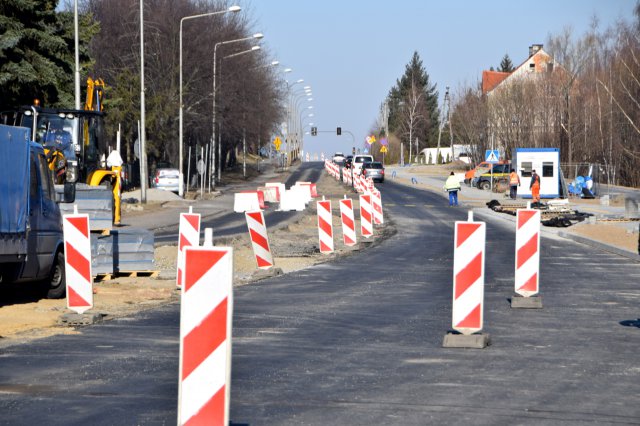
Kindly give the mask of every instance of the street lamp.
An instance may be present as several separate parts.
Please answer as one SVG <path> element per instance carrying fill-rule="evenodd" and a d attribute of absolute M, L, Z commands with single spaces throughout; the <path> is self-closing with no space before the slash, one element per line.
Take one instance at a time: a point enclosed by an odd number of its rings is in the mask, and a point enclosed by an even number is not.
<path fill-rule="evenodd" d="M 213 108 L 212 131 L 212 153 L 213 164 L 215 167 L 216 127 L 216 83 L 217 51 L 218 47 L 223 45 L 255 39 L 261 39 L 265 36 L 261 33 L 256 33 L 254 35 L 237 39 L 219 42 L 214 45 L 213 68 Z M 221 179 L 221 142 L 218 146 L 218 165 L 217 176 L 219 182 Z M 214 180 L 214 187 L 215 185 L 215 178 Z"/>
<path fill-rule="evenodd" d="M 184 21 L 201 17 L 225 14 L 229 12 L 237 12 L 241 10 L 241 6 L 232 6 L 225 10 L 195 15 L 194 15 L 181 18 L 180 22 L 179 45 L 179 174 L 180 178 L 179 183 L 179 195 L 181 198 L 184 194 L 183 161 L 183 106 L 182 95 L 183 97 L 182 82 L 183 78 L 182 67 L 183 58 L 182 53 L 182 30 Z"/>

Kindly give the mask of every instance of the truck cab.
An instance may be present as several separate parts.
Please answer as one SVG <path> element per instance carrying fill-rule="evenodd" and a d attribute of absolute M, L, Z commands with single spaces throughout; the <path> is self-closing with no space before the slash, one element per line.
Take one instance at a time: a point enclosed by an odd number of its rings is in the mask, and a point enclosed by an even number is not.
<path fill-rule="evenodd" d="M 66 183 L 57 196 L 51 169 L 50 171 L 44 149 L 41 144 L 30 141 L 30 130 L 26 128 L 0 125 L 0 202 L 0 284 L 26 282 L 42 282 L 46 284 L 47 298 L 60 298 L 64 296 L 66 287 L 64 268 L 64 247 L 61 215 L 58 202 L 73 202 L 73 183 Z"/>

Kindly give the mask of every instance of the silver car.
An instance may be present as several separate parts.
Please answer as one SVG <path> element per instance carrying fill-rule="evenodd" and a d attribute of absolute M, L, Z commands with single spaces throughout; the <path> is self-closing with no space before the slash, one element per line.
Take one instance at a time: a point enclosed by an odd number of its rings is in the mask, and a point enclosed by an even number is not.
<path fill-rule="evenodd" d="M 372 178 L 373 181 L 383 183 L 385 175 L 385 170 L 383 164 L 380 162 L 365 162 L 362 166 L 362 175 L 366 178 Z"/>
<path fill-rule="evenodd" d="M 156 170 L 156 174 L 153 182 L 155 188 L 175 192 L 179 192 L 179 170 L 174 168 L 161 168 Z"/>

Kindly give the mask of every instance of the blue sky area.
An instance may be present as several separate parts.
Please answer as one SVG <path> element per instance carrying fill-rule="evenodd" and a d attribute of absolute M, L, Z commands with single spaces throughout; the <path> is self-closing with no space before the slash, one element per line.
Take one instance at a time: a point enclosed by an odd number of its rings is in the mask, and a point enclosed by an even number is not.
<path fill-rule="evenodd" d="M 621 19 L 633 19 L 634 0 L 538 0 L 534 2 L 517 0 L 472 1 L 454 0 L 441 1 L 409 0 L 388 1 L 380 0 L 255 0 L 237 2 L 255 21 L 255 31 L 264 32 L 263 43 L 282 67 L 290 67 L 294 71 L 282 76 L 291 82 L 302 79 L 313 88 L 313 121 L 319 130 L 334 131 L 337 126 L 354 133 L 357 147 L 362 148 L 367 134 L 376 122 L 380 106 L 391 88 L 402 74 L 414 51 L 418 52 L 432 83 L 436 83 L 441 98 L 447 85 L 454 96 L 460 85 L 476 84 L 481 78 L 482 70 L 497 67 L 506 52 L 516 66 L 526 60 L 530 44 L 545 43 L 549 34 L 556 34 L 569 25 L 578 37 L 588 29 L 594 15 L 598 17 L 602 29 Z M 333 133 L 320 133 L 317 137 L 305 136 L 305 151 L 330 154 L 336 151 L 350 152 L 353 144 L 349 135 L 337 136 Z"/>

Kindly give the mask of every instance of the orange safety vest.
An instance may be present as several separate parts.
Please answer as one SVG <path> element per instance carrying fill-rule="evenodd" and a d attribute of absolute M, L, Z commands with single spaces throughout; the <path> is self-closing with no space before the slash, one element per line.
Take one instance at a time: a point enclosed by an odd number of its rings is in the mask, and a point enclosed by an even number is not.
<path fill-rule="evenodd" d="M 516 185 L 520 184 L 520 180 L 518 174 L 515 172 L 511 172 L 510 175 L 510 185 Z"/>

